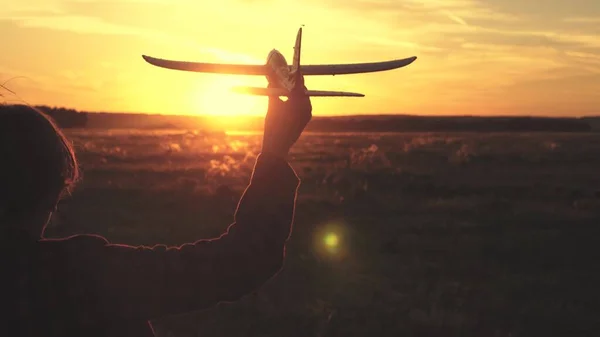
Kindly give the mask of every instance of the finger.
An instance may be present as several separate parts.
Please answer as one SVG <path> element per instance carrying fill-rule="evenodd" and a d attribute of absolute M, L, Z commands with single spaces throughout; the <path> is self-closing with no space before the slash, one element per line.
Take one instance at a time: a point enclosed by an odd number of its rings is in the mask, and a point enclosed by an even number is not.
<path fill-rule="evenodd" d="M 298 70 L 296 74 L 296 83 L 298 87 L 303 87 L 305 84 L 304 77 L 300 71 Z"/>
<path fill-rule="evenodd" d="M 304 77 L 303 75 L 299 74 L 296 78 L 295 84 L 294 91 L 301 92 L 305 92 L 307 88 L 306 88 L 305 84 Z"/>
<path fill-rule="evenodd" d="M 289 99 L 290 100 L 296 104 L 299 102 L 308 98 L 308 96 L 306 92 L 307 90 L 305 86 L 300 86 L 302 87 L 296 87 L 290 92 Z"/>
<path fill-rule="evenodd" d="M 304 122 L 307 123 L 312 119 L 312 106 L 309 96 L 308 98 L 308 95 L 306 100 L 302 102 L 302 104 L 300 107 L 301 111 L 301 115 Z"/>
<path fill-rule="evenodd" d="M 312 109 L 311 103 L 310 96 L 306 94 L 306 88 L 304 88 L 304 90 L 298 92 L 298 91 L 291 93 L 289 102 L 294 106 L 295 110 L 299 110 L 303 111 Z"/>

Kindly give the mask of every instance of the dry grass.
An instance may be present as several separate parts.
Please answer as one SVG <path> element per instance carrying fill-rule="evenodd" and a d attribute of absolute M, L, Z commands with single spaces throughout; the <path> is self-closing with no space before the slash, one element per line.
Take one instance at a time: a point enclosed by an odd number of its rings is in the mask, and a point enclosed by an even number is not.
<path fill-rule="evenodd" d="M 155 323 L 161 336 L 575 336 L 600 336 L 600 271 L 598 267 L 600 223 L 600 135 L 588 134 L 306 134 L 294 150 L 293 165 L 303 179 L 294 234 L 289 245 L 285 270 L 258 293 L 239 302 L 188 315 L 167 318 Z M 165 243 L 176 244 L 219 234 L 230 223 L 237 198 L 247 182 L 261 140 L 257 135 L 225 135 L 186 131 L 68 131 L 78 149 L 84 169 L 84 181 L 72 198 L 64 202 L 51 230 L 56 236 L 79 232 L 101 233 L 113 241 L 141 244 Z M 322 234 L 334 230 L 341 238 L 341 249 L 335 255 L 322 247 Z"/>

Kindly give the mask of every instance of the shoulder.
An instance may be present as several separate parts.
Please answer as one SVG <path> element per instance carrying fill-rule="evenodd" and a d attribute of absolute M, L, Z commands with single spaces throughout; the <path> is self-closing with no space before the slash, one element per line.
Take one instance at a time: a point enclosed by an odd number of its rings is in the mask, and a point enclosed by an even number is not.
<path fill-rule="evenodd" d="M 107 239 L 99 235 L 89 234 L 85 234 L 83 235 L 75 235 L 63 238 L 45 238 L 39 241 L 38 242 L 43 249 L 53 250 L 65 250 L 71 253 L 76 253 L 76 251 L 83 251 L 96 249 L 100 249 L 109 243 Z"/>

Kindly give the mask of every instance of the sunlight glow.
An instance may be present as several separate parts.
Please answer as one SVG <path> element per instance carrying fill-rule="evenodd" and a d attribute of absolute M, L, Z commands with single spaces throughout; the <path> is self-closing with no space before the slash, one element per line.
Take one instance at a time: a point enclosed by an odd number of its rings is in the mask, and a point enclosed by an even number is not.
<path fill-rule="evenodd" d="M 197 113 L 203 115 L 230 117 L 237 116 L 262 115 L 266 114 L 267 100 L 265 97 L 245 95 L 236 93 L 231 90 L 234 86 L 247 85 L 241 80 L 231 76 L 216 76 L 210 81 L 205 82 L 203 86 L 199 89 L 198 94 L 194 97 L 197 105 Z"/>
<path fill-rule="evenodd" d="M 226 116 L 264 115 L 267 98 L 238 95 L 228 91 L 232 85 L 266 86 L 264 76 L 228 76 L 171 71 L 154 67 L 143 61 L 142 54 L 175 60 L 217 63 L 262 64 L 271 49 L 276 48 L 291 62 L 295 35 L 300 25 L 305 24 L 302 46 L 302 65 L 372 62 L 417 56 L 416 63 L 398 70 L 347 76 L 308 76 L 306 82 L 308 89 L 364 92 L 365 98 L 314 98 L 313 116 L 381 114 L 458 115 L 523 115 L 568 116 L 597 115 L 600 101 L 600 36 L 597 29 L 600 16 L 598 0 L 546 1 L 542 12 L 530 1 L 471 0 L 341 1 L 247 1 L 223 0 L 220 6 L 209 6 L 197 1 L 136 0 L 121 1 L 79 0 L 20 0 L 3 2 L 1 7 L 3 49 L 0 55 L 0 83 L 19 75 L 28 78 L 9 82 L 7 87 L 29 103 L 72 108 L 89 111 Z M 73 57 L 73 46 L 86 46 L 77 50 L 77 57 Z M 281 13 L 294 13 L 292 18 Z"/>

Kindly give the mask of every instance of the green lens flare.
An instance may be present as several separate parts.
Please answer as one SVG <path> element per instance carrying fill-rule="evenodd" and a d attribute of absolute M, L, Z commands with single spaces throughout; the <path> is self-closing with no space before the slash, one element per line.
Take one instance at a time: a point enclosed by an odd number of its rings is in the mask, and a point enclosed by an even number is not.
<path fill-rule="evenodd" d="M 335 248 L 337 247 L 339 243 L 339 239 L 337 235 L 334 233 L 329 233 L 325 236 L 324 241 L 326 246 L 330 248 Z"/>

